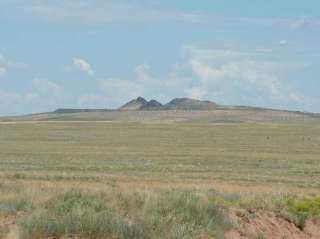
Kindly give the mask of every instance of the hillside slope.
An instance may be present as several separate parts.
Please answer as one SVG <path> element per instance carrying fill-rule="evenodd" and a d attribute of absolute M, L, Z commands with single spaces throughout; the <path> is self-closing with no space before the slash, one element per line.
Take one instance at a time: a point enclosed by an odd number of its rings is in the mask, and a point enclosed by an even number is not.
<path fill-rule="evenodd" d="M 139 98 L 132 100 L 121 107 L 120 106 L 119 110 L 128 111 L 135 110 L 139 110 L 148 104 L 148 101 L 141 97 L 137 97 Z"/>

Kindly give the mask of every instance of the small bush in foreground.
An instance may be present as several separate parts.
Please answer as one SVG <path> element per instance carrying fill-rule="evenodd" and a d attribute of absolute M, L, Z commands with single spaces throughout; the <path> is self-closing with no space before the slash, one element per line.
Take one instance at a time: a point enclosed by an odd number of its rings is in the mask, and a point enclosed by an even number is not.
<path fill-rule="evenodd" d="M 318 198 L 308 199 L 303 199 L 291 198 L 287 200 L 286 207 L 285 211 L 283 213 L 287 218 L 293 222 L 298 226 L 301 228 L 303 227 L 307 219 L 311 217 L 318 218 L 319 220 L 320 216 L 320 197 L 316 197 Z"/>
<path fill-rule="evenodd" d="M 157 235 L 162 235 L 158 238 L 196 238 L 202 233 L 222 238 L 225 230 L 227 229 L 229 225 L 222 212 L 214 203 L 210 202 L 206 196 L 203 197 L 192 192 L 169 192 L 161 195 L 155 199 L 150 199 L 145 205 L 143 212 L 143 217 L 148 219 L 146 221 L 151 224 L 150 226 L 154 228 L 153 232 Z"/>
<path fill-rule="evenodd" d="M 33 214 L 20 222 L 20 237 L 24 239 L 57 238 L 61 238 L 62 236 L 98 239 L 103 238 L 113 238 L 114 235 L 121 234 L 120 238 L 124 238 L 122 234 L 127 234 L 133 237 L 130 238 L 143 238 L 135 235 L 140 235 L 137 229 L 132 226 L 125 223 L 113 209 L 107 207 L 102 195 L 88 195 L 78 192 L 72 191 L 59 196 L 49 202 L 44 209 Z"/>

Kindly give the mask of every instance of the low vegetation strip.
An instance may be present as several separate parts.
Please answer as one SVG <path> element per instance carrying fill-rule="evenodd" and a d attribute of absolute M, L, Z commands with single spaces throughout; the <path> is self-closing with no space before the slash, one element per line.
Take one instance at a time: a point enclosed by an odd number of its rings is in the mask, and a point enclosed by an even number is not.
<path fill-rule="evenodd" d="M 285 235 L 289 238 L 317 239 L 316 235 L 320 232 L 319 222 L 320 218 L 319 197 L 302 198 L 292 195 L 284 195 L 280 197 L 266 196 L 245 197 L 237 194 L 223 194 L 213 190 L 206 191 L 192 190 L 142 190 L 127 192 L 115 189 L 103 192 L 74 189 L 68 189 L 64 193 L 50 192 L 50 197 L 44 197 L 36 200 L 27 190 L 15 192 L 10 195 L 11 200 L 9 204 L 6 198 L 0 199 L 0 208 L 5 209 L 0 211 L 0 238 L 6 238 L 9 233 L 11 238 L 26 239 L 60 238 L 125 239 L 158 239 L 162 238 L 175 239 L 224 239 L 276 238 Z M 42 191 L 44 196 L 49 192 L 48 188 L 46 192 Z M 19 198 L 24 198 L 23 204 Z M 35 191 L 38 196 L 40 191 Z"/>
<path fill-rule="evenodd" d="M 70 191 L 51 200 L 30 215 L 19 221 L 20 235 L 20 239 L 57 238 L 90 238 L 94 239 L 111 238 L 128 239 L 159 238 L 196 238 L 200 235 L 206 235 L 215 238 L 223 238 L 224 232 L 230 227 L 225 215 L 224 209 L 220 208 L 207 197 L 190 192 L 168 192 L 161 194 L 150 195 L 136 194 L 132 195 L 118 194 L 118 198 L 117 202 L 112 202 L 105 196 L 100 194 L 90 195 L 75 191 Z"/>

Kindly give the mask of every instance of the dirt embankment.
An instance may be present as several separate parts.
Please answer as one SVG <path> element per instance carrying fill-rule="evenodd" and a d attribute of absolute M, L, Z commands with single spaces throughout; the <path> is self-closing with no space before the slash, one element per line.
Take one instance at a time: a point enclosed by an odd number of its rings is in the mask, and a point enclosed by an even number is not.
<path fill-rule="evenodd" d="M 230 213 L 230 217 L 232 222 L 236 225 L 237 229 L 231 231 L 226 234 L 226 239 L 293 239 L 320 239 L 320 224 L 316 222 L 311 220 L 307 221 L 303 229 L 301 229 L 291 222 L 282 217 L 279 216 L 272 212 L 262 211 L 256 210 L 258 211 L 234 211 Z"/>

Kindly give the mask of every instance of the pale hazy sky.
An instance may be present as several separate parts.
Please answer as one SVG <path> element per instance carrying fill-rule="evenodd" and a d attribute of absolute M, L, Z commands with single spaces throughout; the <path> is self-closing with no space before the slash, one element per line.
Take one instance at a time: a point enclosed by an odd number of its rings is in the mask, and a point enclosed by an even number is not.
<path fill-rule="evenodd" d="M 187 97 L 211 100 L 221 104 L 250 105 L 320 112 L 320 0 L 314 0 L 197 0 L 156 0 L 152 1 L 140 0 L 40 0 L 0 0 L 0 115 L 7 115 L 49 111 L 61 107 L 84 108 L 112 108 L 140 95 L 148 99 L 154 98 L 164 103 L 174 97 Z"/>

